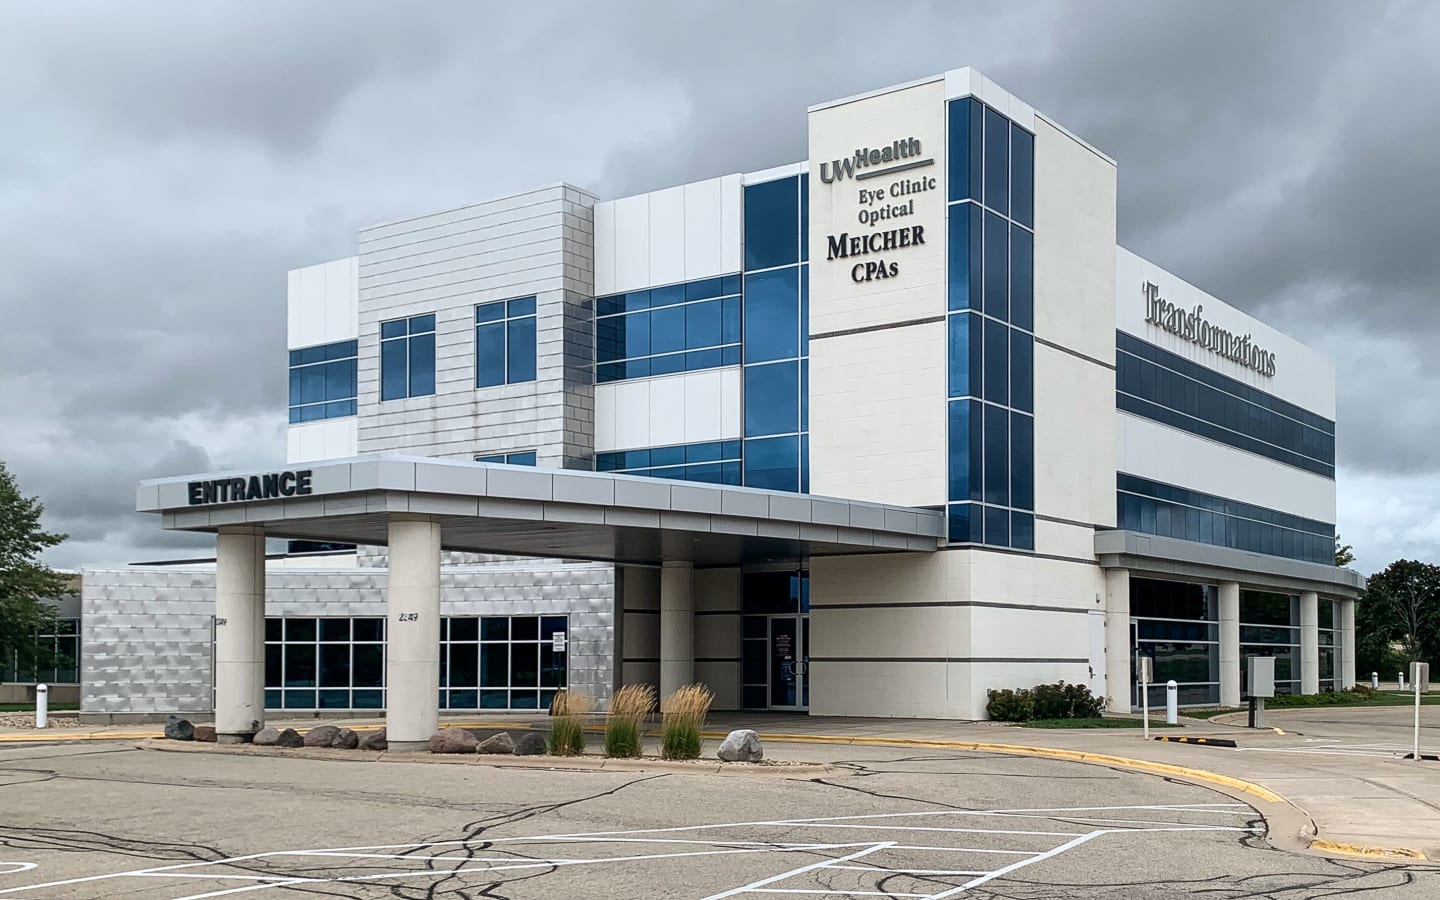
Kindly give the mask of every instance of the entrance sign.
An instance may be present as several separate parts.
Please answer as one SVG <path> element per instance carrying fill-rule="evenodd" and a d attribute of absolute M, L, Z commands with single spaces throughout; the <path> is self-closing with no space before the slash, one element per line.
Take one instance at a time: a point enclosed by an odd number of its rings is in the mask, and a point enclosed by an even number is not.
<path fill-rule="evenodd" d="M 311 482 L 312 470 L 306 469 L 239 477 L 187 482 L 188 505 L 201 505 L 310 495 L 312 491 Z"/>

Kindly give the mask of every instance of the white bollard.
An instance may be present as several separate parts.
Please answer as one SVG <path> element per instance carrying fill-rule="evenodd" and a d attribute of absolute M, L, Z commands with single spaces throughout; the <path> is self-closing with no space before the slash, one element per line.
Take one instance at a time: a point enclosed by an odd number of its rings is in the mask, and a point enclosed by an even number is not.
<path fill-rule="evenodd" d="M 1378 672 L 1372 671 L 1371 676 L 1371 684 L 1372 690 L 1379 690 L 1379 681 Z"/>
<path fill-rule="evenodd" d="M 1178 689 L 1177 684 L 1173 679 L 1166 682 L 1166 722 L 1170 725 L 1178 725 Z"/>
<path fill-rule="evenodd" d="M 1401 673 L 1397 673 L 1398 679 L 1398 687 L 1400 691 L 1404 691 L 1405 687 L 1405 676 L 1403 672 L 1399 672 Z"/>
<path fill-rule="evenodd" d="M 42 729 L 47 727 L 48 717 L 48 685 L 44 683 L 36 684 L 36 699 L 35 728 Z"/>

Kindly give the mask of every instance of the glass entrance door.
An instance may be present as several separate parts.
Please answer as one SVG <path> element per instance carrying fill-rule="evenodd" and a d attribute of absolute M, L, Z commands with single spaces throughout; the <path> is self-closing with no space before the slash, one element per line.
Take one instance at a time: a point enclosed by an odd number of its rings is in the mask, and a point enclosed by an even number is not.
<path fill-rule="evenodd" d="M 785 710 L 802 710 L 808 708 L 809 691 L 808 662 L 808 616 L 787 616 L 770 616 L 769 624 L 769 708 Z"/>

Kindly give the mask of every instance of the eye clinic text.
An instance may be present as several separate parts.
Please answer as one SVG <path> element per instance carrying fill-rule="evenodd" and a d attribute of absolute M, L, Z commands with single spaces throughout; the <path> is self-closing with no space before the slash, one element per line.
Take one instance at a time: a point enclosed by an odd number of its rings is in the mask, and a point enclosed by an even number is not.
<path fill-rule="evenodd" d="M 916 225 L 902 228 L 856 236 L 845 233 L 827 236 L 827 260 L 846 259 L 853 257 L 878 253 L 925 244 L 923 225 Z M 899 270 L 898 263 L 880 260 L 858 262 L 851 267 L 851 280 L 858 283 L 897 276 Z"/>
<path fill-rule="evenodd" d="M 938 181 L 932 176 L 918 179 L 904 179 L 880 188 L 858 188 L 858 202 L 861 208 L 858 214 L 858 222 L 863 225 L 872 225 L 888 219 L 916 213 L 914 195 L 936 189 Z M 911 198 L 900 203 L 891 203 L 887 201 L 906 197 Z"/>

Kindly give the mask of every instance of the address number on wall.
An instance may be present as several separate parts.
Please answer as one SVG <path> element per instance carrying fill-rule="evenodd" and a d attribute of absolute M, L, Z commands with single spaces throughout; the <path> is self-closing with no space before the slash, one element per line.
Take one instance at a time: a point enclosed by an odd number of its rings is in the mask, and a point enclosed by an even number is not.
<path fill-rule="evenodd" d="M 419 617 L 418 613 L 412 612 L 400 613 L 398 616 L 398 621 L 403 622 L 413 622 L 418 621 Z"/>

